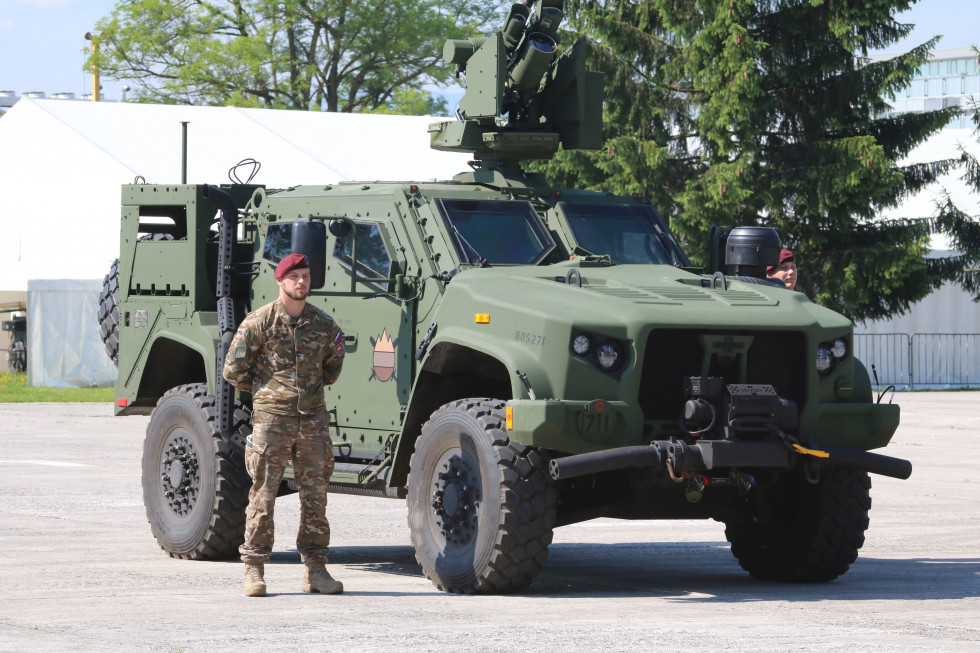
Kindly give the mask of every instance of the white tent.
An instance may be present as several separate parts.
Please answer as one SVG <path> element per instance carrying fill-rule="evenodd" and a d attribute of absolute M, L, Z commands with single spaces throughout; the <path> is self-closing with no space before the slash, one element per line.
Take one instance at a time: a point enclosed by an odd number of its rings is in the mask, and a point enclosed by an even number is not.
<path fill-rule="evenodd" d="M 429 148 L 427 125 L 440 119 L 427 116 L 398 116 L 122 103 L 109 103 L 23 98 L 0 120 L 0 195 L 5 199 L 0 221 L 0 291 L 25 292 L 29 278 L 102 279 L 119 250 L 120 185 L 133 182 L 138 174 L 150 183 L 180 183 L 181 171 L 181 122 L 188 122 L 188 183 L 227 183 L 229 168 L 245 158 L 255 158 L 263 167 L 253 181 L 274 188 L 345 181 L 448 179 L 467 168 L 468 155 L 438 152 Z"/>
<path fill-rule="evenodd" d="M 438 152 L 429 148 L 427 125 L 440 119 L 427 116 L 396 116 L 54 100 L 22 98 L 0 120 L 0 194 L 4 199 L 0 220 L 0 310 L 11 311 L 31 303 L 27 285 L 35 283 L 34 308 L 28 336 L 30 382 L 42 385 L 107 385 L 115 374 L 98 338 L 95 308 L 101 280 L 119 253 L 120 187 L 142 176 L 148 183 L 179 183 L 181 179 L 182 122 L 188 122 L 187 182 L 224 184 L 230 168 L 243 159 L 253 158 L 263 165 L 253 181 L 274 188 L 352 181 L 447 179 L 467 168 L 468 155 Z"/>
<path fill-rule="evenodd" d="M 33 279 L 28 282 L 27 303 L 28 381 L 29 385 L 64 387 L 109 386 L 116 380 L 117 369 L 105 352 L 94 317 L 98 310 L 98 295 L 102 284 L 101 280 L 51 279 Z"/>

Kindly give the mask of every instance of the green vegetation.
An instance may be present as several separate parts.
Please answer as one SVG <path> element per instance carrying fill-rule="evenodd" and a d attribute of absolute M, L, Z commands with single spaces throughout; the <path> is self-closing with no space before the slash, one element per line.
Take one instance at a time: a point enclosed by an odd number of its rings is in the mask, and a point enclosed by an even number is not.
<path fill-rule="evenodd" d="M 980 300 L 980 251 L 976 244 L 980 239 L 980 212 L 973 213 L 969 210 L 956 205 L 948 195 L 940 201 L 939 212 L 936 221 L 943 229 L 949 233 L 951 246 L 954 250 L 972 253 L 965 265 L 956 265 L 949 272 L 964 289 Z M 962 177 L 973 190 L 973 195 L 980 198 L 980 160 L 961 145 L 959 147 L 964 173 Z M 980 104 L 973 104 L 973 122 L 980 126 Z M 974 138 L 980 142 L 980 127 L 974 131 Z M 973 51 L 980 57 L 980 50 L 975 45 Z"/>
<path fill-rule="evenodd" d="M 19 373 L 0 372 L 0 403 L 49 402 L 85 402 L 89 403 L 104 402 L 112 402 L 114 397 L 113 388 L 69 388 L 37 387 L 27 386 L 27 374 Z"/>
<path fill-rule="evenodd" d="M 592 67 L 606 72 L 604 148 L 598 152 L 567 152 L 540 167 L 556 185 L 651 196 L 697 263 L 703 263 L 711 224 L 774 226 L 800 265 L 799 289 L 815 300 L 858 321 L 900 314 L 947 280 L 962 280 L 962 270 L 980 260 L 980 238 L 973 218 L 948 210 L 941 216 L 905 216 L 900 220 L 883 220 L 881 216 L 958 164 L 957 158 L 914 165 L 902 162 L 911 151 L 960 112 L 958 108 L 886 117 L 886 97 L 907 86 L 936 43 L 934 38 L 890 60 L 871 60 L 869 52 L 891 48 L 913 28 L 893 18 L 915 0 L 883 0 L 865 3 L 812 0 L 582 0 L 569 2 L 570 24 L 594 42 Z M 931 233 L 950 235 L 961 257 L 923 259 Z"/>
<path fill-rule="evenodd" d="M 444 103 L 422 88 L 452 83 L 452 68 L 441 63 L 444 40 L 478 35 L 500 8 L 497 0 L 369 0 L 353 3 L 346 0 L 129 0 L 117 2 L 111 13 L 99 21 L 94 32 L 98 51 L 85 65 L 97 64 L 105 77 L 131 83 L 135 101 L 221 105 L 342 112 L 391 110 L 432 112 L 446 109 Z"/>

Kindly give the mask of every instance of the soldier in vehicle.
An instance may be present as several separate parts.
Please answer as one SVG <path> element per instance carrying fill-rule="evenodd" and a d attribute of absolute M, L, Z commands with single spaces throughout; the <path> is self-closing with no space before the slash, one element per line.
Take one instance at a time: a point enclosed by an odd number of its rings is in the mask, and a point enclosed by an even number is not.
<path fill-rule="evenodd" d="M 777 266 L 768 266 L 767 271 L 767 277 L 778 280 L 784 283 L 787 289 L 794 290 L 797 283 L 797 266 L 792 251 L 788 249 L 782 249 L 780 253 L 779 262 Z"/>
<path fill-rule="evenodd" d="M 274 541 L 274 505 L 285 468 L 292 459 L 302 507 L 296 544 L 306 567 L 301 591 L 340 594 L 344 586 L 326 571 L 330 529 L 326 518 L 327 484 L 334 467 L 332 443 L 329 434 L 329 417 L 324 404 L 324 386 L 333 384 L 340 375 L 344 357 L 344 335 L 331 317 L 306 301 L 311 281 L 307 256 L 293 252 L 281 260 L 273 274 L 280 287 L 279 298 L 247 315 L 231 342 L 222 375 L 239 390 L 253 394 L 252 432 L 246 452 L 246 467 L 253 481 L 246 513 L 245 540 L 239 551 L 246 565 L 245 596 L 265 596 L 264 565 L 269 559 Z"/>

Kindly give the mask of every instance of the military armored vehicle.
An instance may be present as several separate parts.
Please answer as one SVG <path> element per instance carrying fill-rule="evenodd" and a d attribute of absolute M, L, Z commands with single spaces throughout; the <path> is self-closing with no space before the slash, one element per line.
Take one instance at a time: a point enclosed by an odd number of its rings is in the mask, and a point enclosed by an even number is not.
<path fill-rule="evenodd" d="M 543 177 L 522 171 L 521 160 L 549 157 L 558 148 L 600 147 L 602 76 L 586 70 L 583 40 L 558 53 L 562 2 L 546 0 L 512 7 L 503 27 L 487 38 L 449 41 L 443 55 L 467 80 L 456 119 L 430 126 L 432 147 L 473 153 L 472 169 L 442 182 L 329 184 L 276 190 L 257 185 L 129 185 L 122 188 L 121 259 L 106 280 L 108 348 L 118 350 L 117 415 L 150 414 L 143 454 L 143 490 L 148 520 L 161 547 L 174 558 L 205 559 L 234 556 L 242 539 L 249 478 L 243 465 L 243 444 L 250 431 L 250 400 L 223 381 L 219 372 L 231 337 L 246 312 L 278 297 L 274 266 L 290 251 L 308 254 L 314 283 L 308 300 L 334 316 L 345 332 L 346 360 L 339 382 L 325 390 L 336 460 L 331 492 L 405 499 L 412 545 L 425 576 L 449 592 L 510 592 L 526 587 L 542 569 L 555 527 L 604 516 L 625 519 L 714 519 L 724 522 L 734 557 L 754 577 L 787 581 L 828 581 L 847 571 L 863 543 L 870 508 L 868 472 L 906 478 L 911 464 L 869 451 L 887 445 L 899 422 L 899 407 L 875 402 L 866 367 L 854 357 L 851 321 L 765 279 L 765 266 L 778 258 L 779 237 L 764 226 L 735 229 L 715 247 L 727 257 L 706 273 L 693 267 L 648 199 L 550 187 Z M 281 492 L 296 491 L 288 472 Z"/>

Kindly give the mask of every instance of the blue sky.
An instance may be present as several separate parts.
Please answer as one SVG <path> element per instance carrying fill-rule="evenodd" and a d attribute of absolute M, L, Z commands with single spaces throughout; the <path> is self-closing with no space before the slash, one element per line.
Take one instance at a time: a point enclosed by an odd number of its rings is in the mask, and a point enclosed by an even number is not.
<path fill-rule="evenodd" d="M 19 94 L 28 91 L 42 91 L 46 93 L 73 92 L 77 96 L 91 92 L 91 77 L 82 70 L 87 44 L 83 34 L 93 29 L 97 20 L 110 12 L 117 0 L 0 0 L 0 90 L 12 90 Z M 944 34 L 939 48 L 966 47 L 980 42 L 977 27 L 980 23 L 980 0 L 920 0 L 913 9 L 900 16 L 901 20 L 917 25 L 908 42 L 896 47 L 895 51 L 918 44 L 937 34 Z M 103 79 L 103 96 L 109 99 L 120 99 L 123 84 Z"/>

